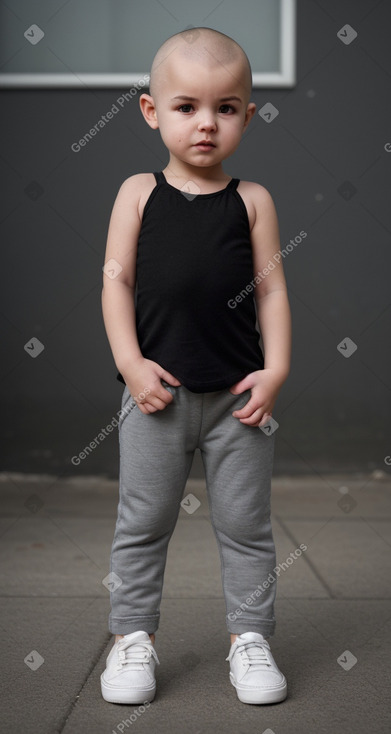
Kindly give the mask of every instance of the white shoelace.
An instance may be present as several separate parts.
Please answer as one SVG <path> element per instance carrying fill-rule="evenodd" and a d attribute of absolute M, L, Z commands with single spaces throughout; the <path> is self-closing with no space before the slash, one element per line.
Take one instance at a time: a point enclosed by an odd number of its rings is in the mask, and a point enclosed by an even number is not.
<path fill-rule="evenodd" d="M 151 641 L 120 641 L 118 646 L 117 657 L 118 662 L 117 669 L 122 670 L 126 667 L 131 668 L 134 664 L 149 663 L 151 656 L 155 659 L 157 664 L 160 664 L 156 651 Z M 134 649 L 141 647 L 145 649 Z"/>
<path fill-rule="evenodd" d="M 232 648 L 226 660 L 230 661 L 237 652 L 240 655 L 244 658 L 243 662 L 251 666 L 257 666 L 261 668 L 265 667 L 272 667 L 267 653 L 268 647 L 266 647 L 267 643 L 263 643 L 256 641 L 249 641 L 247 642 L 239 643 L 237 646 Z"/>

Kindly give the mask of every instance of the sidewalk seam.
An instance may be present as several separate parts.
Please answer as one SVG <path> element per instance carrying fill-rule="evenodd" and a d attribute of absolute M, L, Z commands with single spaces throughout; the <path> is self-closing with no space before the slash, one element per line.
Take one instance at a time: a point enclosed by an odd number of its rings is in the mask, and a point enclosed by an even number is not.
<path fill-rule="evenodd" d="M 316 567 L 310 559 L 307 554 L 303 554 L 303 559 L 308 565 L 314 575 L 332 600 L 336 598 L 331 589 L 321 575 Z M 279 523 L 282 529 L 287 536 L 295 545 L 297 548 L 298 542 L 293 533 L 287 527 L 282 519 L 279 515 L 274 515 L 275 518 Z"/>
<path fill-rule="evenodd" d="M 78 699 L 96 666 L 100 658 L 112 637 L 112 633 L 108 631 L 107 637 L 104 643 L 102 644 L 97 653 L 94 657 L 91 664 L 79 689 L 73 701 L 71 701 L 67 711 L 62 719 L 58 725 L 58 729 L 56 730 L 56 734 L 61 734 L 63 731 L 72 713 L 78 702 Z"/>

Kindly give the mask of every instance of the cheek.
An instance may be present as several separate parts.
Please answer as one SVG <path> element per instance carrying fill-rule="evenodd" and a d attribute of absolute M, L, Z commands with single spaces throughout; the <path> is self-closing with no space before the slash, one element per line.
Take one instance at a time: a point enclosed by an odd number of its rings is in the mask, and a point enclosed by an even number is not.
<path fill-rule="evenodd" d="M 240 138 L 243 132 L 243 126 L 242 122 L 238 122 L 235 126 L 232 132 L 234 137 L 238 137 Z"/>
<path fill-rule="evenodd" d="M 237 126 L 233 126 L 228 129 L 227 129 L 225 134 L 226 136 L 227 141 L 233 141 L 237 139 L 240 135 L 239 127 Z"/>

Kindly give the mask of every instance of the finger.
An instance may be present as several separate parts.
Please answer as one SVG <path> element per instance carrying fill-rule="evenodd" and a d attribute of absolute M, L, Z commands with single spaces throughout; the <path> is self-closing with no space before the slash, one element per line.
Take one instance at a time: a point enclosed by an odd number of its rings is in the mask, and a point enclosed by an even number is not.
<path fill-rule="evenodd" d="M 149 393 L 142 399 L 136 400 L 137 404 L 141 405 L 145 405 L 149 404 L 159 409 L 161 409 L 165 407 L 173 400 L 173 396 L 170 391 L 166 389 L 163 385 L 158 385 Z"/>
<path fill-rule="evenodd" d="M 258 426 L 261 420 L 263 413 L 262 409 L 256 409 L 250 416 L 243 418 L 239 418 L 240 422 L 241 422 L 246 425 L 253 426 Z"/>
<path fill-rule="evenodd" d="M 253 427 L 259 427 L 259 424 L 260 418 L 258 413 L 255 413 L 254 415 L 248 418 L 243 419 L 239 419 L 241 423 Z"/>
<path fill-rule="evenodd" d="M 160 377 L 161 380 L 164 380 L 170 384 L 170 385 L 177 386 L 181 385 L 180 381 L 170 373 L 168 371 L 164 370 Z"/>
<path fill-rule="evenodd" d="M 149 404 L 151 405 L 159 410 L 161 410 L 167 407 L 167 406 L 172 400 L 173 399 L 171 394 L 169 394 L 169 398 L 163 397 L 165 398 L 153 397 L 153 398 L 149 400 Z"/>
<path fill-rule="evenodd" d="M 247 418 L 251 416 L 256 410 L 260 410 L 263 414 L 263 406 L 259 406 L 255 398 L 251 398 L 241 409 L 236 410 L 231 414 L 235 417 L 240 418 Z"/>
<path fill-rule="evenodd" d="M 259 422 L 259 427 L 264 427 L 270 420 L 272 416 L 272 414 L 270 413 L 264 413 L 264 414 L 260 423 Z"/>
<path fill-rule="evenodd" d="M 246 391 L 246 390 L 251 389 L 254 385 L 254 377 L 253 373 L 250 373 L 241 380 L 234 384 L 230 388 L 230 392 L 233 394 L 239 394 Z"/>
<path fill-rule="evenodd" d="M 160 410 L 158 407 L 156 407 L 151 404 L 148 403 L 140 406 L 138 406 L 140 410 L 143 414 L 148 415 L 152 413 L 157 412 Z"/>
<path fill-rule="evenodd" d="M 166 408 L 168 403 L 156 397 L 150 399 L 146 402 L 142 403 L 139 407 L 141 411 L 149 413 L 158 411 Z M 146 410 L 142 410 L 143 407 Z"/>
<path fill-rule="evenodd" d="M 145 414 L 145 415 L 149 413 L 150 411 L 147 410 L 147 406 L 144 404 L 138 404 L 138 409 L 139 409 L 141 413 Z"/>
<path fill-rule="evenodd" d="M 174 398 L 173 394 L 166 388 L 162 385 L 160 390 L 159 388 L 158 394 L 151 399 L 151 395 L 148 400 L 154 404 L 156 404 L 154 398 L 159 401 L 164 402 L 165 406 L 171 403 Z"/>

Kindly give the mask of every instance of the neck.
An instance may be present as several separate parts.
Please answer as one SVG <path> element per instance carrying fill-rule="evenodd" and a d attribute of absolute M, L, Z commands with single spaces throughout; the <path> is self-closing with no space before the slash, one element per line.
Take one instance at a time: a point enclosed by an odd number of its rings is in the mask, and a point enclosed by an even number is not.
<path fill-rule="evenodd" d="M 224 173 L 221 163 L 209 167 L 194 166 L 182 162 L 170 156 L 170 160 L 163 172 L 167 179 L 175 180 L 175 185 L 183 184 L 190 180 L 196 183 L 223 183 L 229 180 L 231 177 Z"/>

